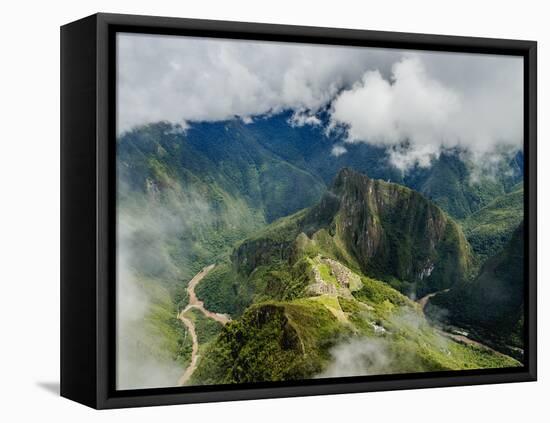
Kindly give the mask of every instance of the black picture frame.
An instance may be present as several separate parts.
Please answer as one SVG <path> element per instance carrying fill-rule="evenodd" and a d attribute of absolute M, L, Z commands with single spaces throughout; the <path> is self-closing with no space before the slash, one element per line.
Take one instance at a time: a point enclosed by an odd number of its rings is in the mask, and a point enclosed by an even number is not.
<path fill-rule="evenodd" d="M 61 27 L 61 395 L 97 409 L 344 393 L 513 382 L 535 381 L 537 376 L 537 241 L 536 157 L 537 118 L 537 42 L 512 40 L 324 28 L 98 13 Z M 526 342 L 525 367 L 517 369 L 498 369 L 324 379 L 293 382 L 167 388 L 118 391 L 114 390 L 114 330 L 115 198 L 114 194 L 115 146 L 115 34 L 120 31 L 159 34 L 189 35 L 209 37 L 378 47 L 440 51 L 518 55 L 524 57 L 524 91 L 525 223 L 527 236 L 525 242 L 525 308 Z"/>

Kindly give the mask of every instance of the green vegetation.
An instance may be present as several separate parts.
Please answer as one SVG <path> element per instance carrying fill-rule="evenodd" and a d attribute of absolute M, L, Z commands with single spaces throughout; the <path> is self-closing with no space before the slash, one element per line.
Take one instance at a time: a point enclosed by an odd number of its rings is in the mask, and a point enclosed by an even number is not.
<path fill-rule="evenodd" d="M 436 331 L 426 320 L 416 304 L 387 283 L 404 283 L 395 277 L 383 281 L 376 278 L 377 274 L 388 275 L 394 269 L 405 271 L 415 262 L 426 263 L 425 249 L 399 249 L 398 241 L 427 248 L 431 245 L 438 245 L 428 254 L 434 265 L 428 272 L 441 278 L 429 286 L 421 277 L 415 280 L 416 287 L 422 286 L 426 289 L 441 289 L 466 282 L 472 259 L 467 242 L 457 224 L 436 207 L 408 189 L 379 181 L 373 181 L 346 170 L 336 181 L 331 191 L 318 205 L 277 221 L 240 244 L 232 253 L 233 267 L 228 266 L 219 273 L 241 279 L 237 293 L 243 299 L 247 294 L 251 304 L 242 316 L 225 327 L 215 343 L 207 348 L 192 383 L 238 383 L 265 380 L 271 381 L 309 378 L 330 370 L 338 350 L 356 342 L 372 343 L 383 352 L 387 366 L 366 365 L 366 371 L 386 373 L 515 366 L 520 364 L 515 360 L 482 347 L 460 343 Z M 387 263 L 383 263 L 384 246 L 378 258 L 383 267 L 371 264 L 377 256 L 376 246 L 361 244 L 360 232 L 355 237 L 345 226 L 361 228 L 375 238 L 379 233 L 382 246 L 392 245 L 391 252 L 398 252 Z M 354 204 L 353 214 L 339 204 Z M 464 269 L 461 278 L 457 278 L 456 269 Z M 407 228 L 414 228 L 415 232 L 407 232 Z M 351 292 L 351 280 L 356 281 Z M 411 221 L 411 210 L 416 210 Z"/>
<path fill-rule="evenodd" d="M 517 155 L 510 158 L 499 164 L 498 169 L 489 175 L 479 174 L 474 163 L 469 162 L 456 153 L 444 153 L 438 159 L 433 161 L 429 168 L 420 169 L 407 175 L 403 183 L 424 195 L 444 210 L 455 219 L 463 219 L 483 208 L 496 198 L 510 191 L 514 185 L 520 181 L 522 176 L 522 166 Z"/>
<path fill-rule="evenodd" d="M 195 291 L 198 297 L 203 300 L 206 308 L 214 312 L 225 313 L 238 317 L 250 304 L 266 299 L 288 300 L 300 296 L 307 282 L 307 277 L 300 271 L 309 264 L 302 260 L 291 266 L 287 263 L 279 262 L 269 265 L 259 266 L 249 275 L 237 272 L 231 264 L 225 263 L 218 266 L 205 277 L 198 286 Z"/>
<path fill-rule="evenodd" d="M 445 308 L 447 320 L 453 324 L 468 328 L 483 339 L 487 339 L 497 348 L 508 353 L 512 353 L 520 358 L 510 347 L 523 348 L 524 266 L 524 239 L 522 222 L 514 232 L 511 239 L 501 252 L 487 260 L 475 280 L 464 284 L 449 292 L 436 296 L 432 301 L 432 306 L 428 309 L 433 315 L 437 315 L 440 308 Z"/>
<path fill-rule="evenodd" d="M 320 264 L 318 267 L 320 274 L 320 275 L 324 281 L 328 282 L 334 285 L 337 285 L 338 283 L 336 279 L 332 274 L 329 266 L 325 264 Z"/>
<path fill-rule="evenodd" d="M 185 316 L 194 322 L 198 340 L 199 345 L 203 345 L 208 343 L 214 340 L 222 330 L 223 326 L 219 323 L 207 317 L 200 311 L 196 309 L 189 309 L 185 314 Z"/>
<path fill-rule="evenodd" d="M 192 382 L 197 384 L 238 383 L 265 381 L 295 380 L 309 377 L 321 371 L 323 365 L 329 361 L 328 349 L 335 344 L 342 335 L 341 330 L 335 317 L 321 305 L 314 301 L 285 303 L 266 303 L 252 307 L 238 320 L 227 325 L 216 342 L 203 359 L 193 377 Z"/>
<path fill-rule="evenodd" d="M 317 205 L 275 222 L 239 245 L 232 254 L 232 259 L 241 274 L 248 274 L 257 267 L 296 260 L 296 246 L 308 249 L 308 254 L 319 253 L 337 260 L 354 269 L 394 285 L 404 293 L 420 296 L 430 292 L 447 288 L 461 282 L 469 277 L 473 266 L 473 258 L 468 244 L 459 226 L 440 209 L 414 191 L 398 185 L 371 179 L 345 168 L 339 174 L 330 190 Z"/>
<path fill-rule="evenodd" d="M 377 304 L 380 304 L 387 301 L 398 306 L 408 305 L 412 307 L 412 302 L 408 298 L 386 284 L 386 283 L 365 276 L 360 279 L 363 285 L 361 289 L 353 293 L 354 297 L 363 302 L 373 302 Z"/>
<path fill-rule="evenodd" d="M 192 349 L 192 343 L 186 329 L 176 317 L 176 310 L 167 289 L 159 284 L 153 279 L 142 277 L 137 280 L 142 290 L 144 296 L 128 298 L 130 292 L 126 292 L 124 297 L 119 300 L 117 310 L 119 317 L 118 322 L 119 334 L 117 338 L 118 362 L 117 366 L 118 370 L 117 379 L 119 388 L 169 386 L 175 384 L 179 376 L 176 370 L 189 365 Z M 149 374 L 152 365 L 157 373 L 153 375 Z"/>
<path fill-rule="evenodd" d="M 519 184 L 510 192 L 495 199 L 486 206 L 470 216 L 461 223 L 465 234 L 474 251 L 478 254 L 483 261 L 501 251 L 510 239 L 514 230 L 523 219 L 523 203 L 524 199 L 523 184 Z"/>
<path fill-rule="evenodd" d="M 365 374 L 374 374 L 502 367 L 512 367 L 520 364 L 515 360 L 482 347 L 462 344 L 440 334 L 428 323 L 416 305 L 398 292 L 382 282 L 364 276 L 360 278 L 365 286 L 351 297 L 325 295 L 300 298 L 286 302 L 266 301 L 249 307 L 242 317 L 226 326 L 214 344 L 207 348 L 191 383 L 200 384 L 235 383 L 304 379 L 326 374 L 330 376 L 341 352 L 348 359 L 366 360 L 364 364 L 356 363 L 357 368 L 364 367 Z M 361 351 L 371 351 L 374 356 L 366 356 Z"/>
<path fill-rule="evenodd" d="M 236 315 L 240 314 L 250 302 L 239 293 L 241 285 L 240 281 L 244 279 L 236 273 L 230 263 L 225 262 L 218 265 L 206 276 L 196 288 L 195 292 L 199 299 L 203 301 L 206 308 L 214 312 Z"/>
<path fill-rule="evenodd" d="M 495 345 L 522 347 L 523 313 L 519 236 L 511 234 L 522 218 L 523 187 L 516 184 L 521 176 L 520 156 L 515 157 L 492 177 L 475 179 L 473 166 L 456 153 L 444 153 L 428 168 L 417 168 L 405 175 L 388 165 L 384 149 L 365 145 L 349 145 L 349 153 L 337 158 L 329 155 L 335 140 L 327 138 L 318 127 L 289 127 L 284 113 L 246 125 L 238 120 L 214 123 L 195 123 L 184 132 L 167 123 L 150 124 L 122 135 L 117 141 L 118 238 L 120 274 L 134 285 L 136 297 L 125 287 L 128 305 L 145 298 L 137 317 L 123 324 L 124 357 L 140 364 L 150 358 L 184 368 L 191 358 L 191 337 L 176 316 L 189 302 L 185 284 L 205 265 L 217 264 L 194 290 L 209 311 L 230 314 L 233 320 L 224 327 L 192 308 L 185 315 L 194 321 L 200 347 L 200 361 L 190 383 L 207 384 L 289 380 L 342 375 L 339 356 L 358 362 L 356 369 L 369 374 L 433 371 L 517 366 L 520 362 L 482 347 L 460 343 L 428 322 L 419 306 L 410 299 L 452 287 L 449 292 L 435 296 L 427 309 L 434 317 L 438 307 L 447 309 L 449 322 L 467 328 L 477 338 Z M 486 262 L 476 277 L 479 263 Z M 460 227 L 452 218 L 461 218 Z"/>
<path fill-rule="evenodd" d="M 185 328 L 175 317 L 188 301 L 185 285 L 203 266 L 220 261 L 229 254 L 235 244 L 270 221 L 308 206 L 317 200 L 324 189 L 323 182 L 266 150 L 259 148 L 253 138 L 239 133 L 238 124 L 229 139 L 225 126 L 207 125 L 185 134 L 166 122 L 144 126 L 117 138 L 117 188 L 118 238 L 122 278 L 128 282 L 122 294 L 153 301 L 145 307 L 141 317 L 126 324 L 126 314 L 122 317 L 129 346 L 121 351 L 120 360 L 134 363 L 136 369 L 156 361 L 162 369 L 175 363 L 185 367 L 191 352 L 191 342 Z M 206 286 L 220 287 L 220 291 L 212 290 L 206 303 L 216 303 L 213 308 L 224 312 L 241 313 L 250 300 L 232 301 L 231 286 L 239 281 L 232 280 L 230 284 L 217 284 L 207 280 Z M 121 384 L 136 379 L 130 370 L 121 375 Z M 163 291 L 163 300 L 158 302 L 150 287 Z M 171 379 L 154 382 L 169 385 L 173 383 Z"/>

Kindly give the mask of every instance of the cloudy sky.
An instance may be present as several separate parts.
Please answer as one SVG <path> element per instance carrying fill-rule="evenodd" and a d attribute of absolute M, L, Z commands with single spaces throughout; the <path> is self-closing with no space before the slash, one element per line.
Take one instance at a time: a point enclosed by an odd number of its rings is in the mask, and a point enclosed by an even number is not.
<path fill-rule="evenodd" d="M 387 146 L 393 163 L 403 169 L 415 163 L 427 165 L 430 158 L 447 148 L 459 147 L 477 157 L 484 157 L 495 152 L 521 148 L 523 141 L 523 63 L 520 57 L 392 50 L 384 49 L 210 39 L 158 35 L 118 34 L 118 111 L 117 124 L 119 133 L 142 124 L 163 120 L 184 125 L 189 122 L 226 120 L 238 116 L 246 122 L 253 121 L 257 116 L 287 110 L 295 111 L 293 124 L 320 124 L 315 115 L 321 108 L 328 108 L 330 119 L 327 129 L 343 126 L 347 131 L 347 143 L 362 142 Z M 334 154 L 346 154 L 345 146 L 337 145 Z"/>

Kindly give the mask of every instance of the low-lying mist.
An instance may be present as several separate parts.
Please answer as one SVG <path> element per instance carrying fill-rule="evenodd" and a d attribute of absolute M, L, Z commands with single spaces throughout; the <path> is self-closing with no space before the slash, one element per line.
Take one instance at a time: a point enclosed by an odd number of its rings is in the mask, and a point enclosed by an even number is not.
<path fill-rule="evenodd" d="M 391 352 L 389 342 L 384 339 L 368 338 L 358 338 L 337 346 L 331 350 L 333 360 L 326 370 L 317 377 L 324 378 L 354 376 L 385 374 L 393 372 L 395 358 Z"/>
<path fill-rule="evenodd" d="M 182 364 L 177 361 L 174 350 L 179 338 L 185 329 L 170 326 L 168 319 L 176 317 L 177 310 L 172 298 L 175 287 L 185 282 L 192 270 L 188 268 L 189 254 L 193 247 L 193 229 L 196 225 L 208 223 L 210 217 L 208 205 L 192 192 L 173 191 L 162 194 L 153 186 L 143 192 L 130 192 L 124 184 L 120 183 L 117 211 L 117 304 L 116 312 L 117 332 L 116 340 L 117 354 L 117 389 L 130 389 L 175 386 L 183 370 Z"/>
<path fill-rule="evenodd" d="M 449 343 L 447 339 L 437 334 L 423 316 L 414 310 L 404 307 L 382 322 L 383 334 L 372 337 L 363 336 L 350 339 L 336 346 L 330 351 L 332 358 L 331 362 L 323 372 L 316 376 L 320 378 L 338 377 L 361 376 L 432 371 L 432 365 L 422 355 L 422 350 L 427 349 L 447 354 Z"/>

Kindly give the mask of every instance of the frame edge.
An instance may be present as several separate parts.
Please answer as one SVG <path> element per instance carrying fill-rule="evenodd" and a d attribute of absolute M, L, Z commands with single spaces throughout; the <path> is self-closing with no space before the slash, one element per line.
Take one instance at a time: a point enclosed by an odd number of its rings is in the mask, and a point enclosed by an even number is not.
<path fill-rule="evenodd" d="M 60 395 L 91 407 L 96 407 L 96 344 L 97 340 L 96 319 L 97 314 L 96 299 L 96 213 L 95 184 L 96 166 L 95 128 L 96 118 L 96 63 L 95 52 L 96 16 L 93 15 L 63 26 L 60 32 L 61 64 L 61 81 L 60 86 L 61 108 L 60 112 L 61 186 L 60 222 L 61 234 L 60 328 Z"/>
<path fill-rule="evenodd" d="M 92 16 L 97 20 L 97 175 L 97 287 L 97 346 L 96 403 L 92 406 L 101 409 L 128 407 L 257 399 L 395 390 L 532 381 L 537 381 L 536 356 L 536 253 L 536 219 L 536 42 L 529 41 L 375 31 L 216 21 L 98 13 Z M 529 188 L 529 265 L 532 270 L 530 274 L 529 364 L 524 371 L 512 374 L 479 375 L 473 376 L 458 375 L 449 380 L 436 377 L 404 380 L 400 382 L 392 381 L 375 381 L 313 386 L 281 387 L 224 391 L 168 394 L 111 396 L 108 384 L 109 379 L 107 362 L 109 357 L 107 333 L 108 327 L 107 317 L 110 301 L 107 294 L 109 257 L 104 253 L 109 242 L 108 231 L 108 208 L 109 196 L 107 183 L 109 147 L 109 131 L 114 122 L 109 122 L 107 111 L 112 88 L 108 83 L 110 54 L 109 35 L 110 28 L 123 25 L 136 26 L 142 25 L 158 29 L 165 27 L 207 31 L 221 31 L 226 35 L 233 32 L 245 33 L 249 39 L 258 34 L 288 35 L 294 33 L 301 37 L 340 39 L 344 41 L 350 38 L 374 40 L 378 44 L 380 40 L 389 38 L 395 42 L 402 42 L 405 36 L 420 39 L 421 43 L 410 41 L 411 48 L 427 48 L 437 42 L 446 52 L 460 46 L 467 46 L 469 52 L 473 47 L 482 45 L 491 49 L 501 50 L 504 54 L 521 53 L 529 63 L 529 72 L 525 77 L 529 85 L 529 112 L 528 116 L 529 168 L 532 173 Z"/>

